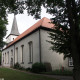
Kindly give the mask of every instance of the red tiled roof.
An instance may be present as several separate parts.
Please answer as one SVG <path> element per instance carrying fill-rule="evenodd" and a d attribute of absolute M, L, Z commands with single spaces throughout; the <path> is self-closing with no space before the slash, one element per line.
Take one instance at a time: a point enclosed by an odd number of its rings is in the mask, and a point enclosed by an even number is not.
<path fill-rule="evenodd" d="M 52 21 L 51 20 L 45 17 L 43 18 L 36 23 L 28 29 L 21 34 L 15 39 L 13 39 L 15 40 L 11 42 L 7 47 L 11 46 L 13 44 L 22 38 L 30 33 L 36 29 L 41 26 L 44 27 L 49 28 L 53 28 L 54 26 L 54 24 L 48 23 Z"/>

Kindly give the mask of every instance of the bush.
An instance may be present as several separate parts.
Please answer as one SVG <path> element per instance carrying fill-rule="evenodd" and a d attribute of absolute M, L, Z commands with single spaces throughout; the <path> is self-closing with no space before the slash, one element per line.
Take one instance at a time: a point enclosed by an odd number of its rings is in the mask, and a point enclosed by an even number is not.
<path fill-rule="evenodd" d="M 45 65 L 42 63 L 34 63 L 32 66 L 32 70 L 31 71 L 35 73 L 45 72 L 46 70 Z"/>
<path fill-rule="evenodd" d="M 19 69 L 21 67 L 19 63 L 15 63 L 17 64 L 14 64 L 14 68 L 17 69 Z"/>
<path fill-rule="evenodd" d="M 19 63 L 15 63 L 17 64 L 14 64 L 14 68 L 17 69 L 21 70 L 25 70 L 24 66 L 23 68 Z"/>
<path fill-rule="evenodd" d="M 27 70 L 25 71 L 31 71 L 31 68 L 29 67 L 25 69 Z"/>
<path fill-rule="evenodd" d="M 25 68 L 20 66 L 19 69 L 20 70 L 25 70 Z"/>
<path fill-rule="evenodd" d="M 52 70 L 52 68 L 51 63 L 47 62 L 44 63 L 44 64 L 46 68 L 46 72 L 51 72 Z"/>

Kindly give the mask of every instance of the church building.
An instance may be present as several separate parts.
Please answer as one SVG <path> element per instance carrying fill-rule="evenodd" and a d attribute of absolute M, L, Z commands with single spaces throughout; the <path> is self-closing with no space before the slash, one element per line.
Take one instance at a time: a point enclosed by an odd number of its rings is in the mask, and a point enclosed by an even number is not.
<path fill-rule="evenodd" d="M 50 50 L 51 44 L 46 41 L 47 39 L 49 42 L 50 38 L 47 36 L 49 36 L 48 32 L 52 31 L 50 30 L 54 28 L 54 24 L 49 23 L 51 22 L 51 20 L 45 17 L 43 18 L 33 25 L 28 29 L 21 34 L 19 33 L 16 19 L 16 16 L 14 16 L 14 18 L 12 26 L 11 32 L 7 37 L 6 39 L 8 40 L 6 41 L 8 44 L 2 51 L 2 66 L 7 67 L 11 67 L 18 62 L 22 67 L 27 68 L 33 66 L 31 65 L 37 62 L 48 63 L 51 65 L 52 70 L 57 69 L 61 69 L 63 67 L 66 69 L 72 69 L 73 64 L 72 63 L 72 59 L 68 59 L 68 58 L 64 60 L 63 58 L 63 54 L 59 54 L 54 51 Z"/>

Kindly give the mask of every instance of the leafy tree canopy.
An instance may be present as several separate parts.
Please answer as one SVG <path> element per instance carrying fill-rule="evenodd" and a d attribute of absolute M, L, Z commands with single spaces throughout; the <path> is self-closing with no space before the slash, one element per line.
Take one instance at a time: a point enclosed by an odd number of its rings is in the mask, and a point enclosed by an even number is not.
<path fill-rule="evenodd" d="M 72 56 L 73 60 L 74 68 L 73 73 L 74 71 L 74 80 L 79 80 L 80 78 L 80 0 L 26 0 L 26 9 L 28 10 L 28 14 L 33 15 L 34 15 L 35 18 L 40 18 L 41 8 L 41 6 L 44 6 L 46 8 L 47 12 L 53 15 L 54 16 L 53 21 L 54 22 L 56 27 L 57 27 L 59 28 L 53 31 L 55 33 L 50 33 L 50 38 L 56 42 L 50 42 L 50 43 L 55 45 L 52 46 L 52 50 L 54 50 L 60 53 L 62 53 L 63 52 L 66 58 L 66 56 Z M 63 31 L 60 31 L 61 30 Z"/>
<path fill-rule="evenodd" d="M 52 17 L 53 23 L 58 27 L 54 30 L 52 31 L 57 34 L 50 33 L 51 36 L 49 37 L 53 40 L 55 40 L 55 42 L 53 42 L 51 41 L 50 43 L 55 45 L 51 47 L 51 49 L 56 51 L 60 53 L 64 53 L 65 58 L 66 57 L 69 57 L 73 55 L 69 53 L 71 53 L 71 37 L 74 33 L 75 35 L 75 36 L 77 44 L 80 44 L 80 42 L 78 38 L 79 38 L 79 36 L 80 32 L 79 34 L 80 26 L 80 4 L 79 0 L 69 0 L 71 1 L 67 0 L 26 0 L 25 3 L 26 6 L 25 7 L 27 10 L 28 14 L 34 16 L 36 18 L 40 18 L 41 10 L 41 6 L 45 7 L 46 8 L 46 12 L 52 15 L 53 15 L 53 19 Z M 72 25 L 78 26 L 77 27 L 77 28 L 75 27 L 73 31 L 71 31 L 72 29 L 71 30 Z M 73 33 L 70 32 L 75 32 Z M 60 30 L 61 29 L 63 30 Z M 75 30 L 77 31 L 74 31 Z"/>
<path fill-rule="evenodd" d="M 23 13 L 23 10 L 26 9 L 29 15 L 31 15 L 35 17 L 36 18 L 40 18 L 41 10 L 41 6 L 44 6 L 45 7 L 47 12 L 54 16 L 52 19 L 55 24 L 55 25 L 57 28 L 58 29 L 54 30 L 55 35 L 51 33 L 49 34 L 55 36 L 53 37 L 49 36 L 57 42 L 53 43 L 53 42 L 50 43 L 55 45 L 54 50 L 56 50 L 56 51 L 61 53 L 62 52 L 66 54 L 68 54 L 64 56 L 68 56 L 68 55 L 70 52 L 74 62 L 74 74 L 75 80 L 80 80 L 80 0 L 27 0 L 23 1 L 19 0 L 0 0 L 0 16 L 1 24 L 0 28 L 3 28 L 0 31 L 3 30 L 2 32 L 6 33 L 5 28 L 6 23 L 7 25 L 7 12 L 12 13 L 10 12 L 14 12 L 15 14 L 19 13 Z M 2 37 L 6 34 L 1 34 L 3 35 L 0 39 L 1 41 L 2 39 Z M 64 43 L 65 45 L 65 46 L 63 45 Z M 59 30 L 61 29 L 62 31 Z M 70 43 L 70 47 L 69 45 Z M 2 26 L 4 27 L 1 27 Z M 56 37 L 57 36 L 59 37 Z M 54 38 L 55 37 L 57 38 Z"/>
<path fill-rule="evenodd" d="M 17 0 L 0 0 L 0 50 L 4 46 L 5 42 L 3 41 L 3 38 L 6 35 L 6 25 L 8 24 L 8 21 L 7 21 L 7 15 L 8 15 L 8 13 L 16 13 L 17 14 L 17 13 L 22 13 L 23 10 L 22 10 L 22 8 L 19 7 L 23 4 L 21 2 L 18 2 Z M 20 5 L 21 4 L 21 5 Z M 21 10 L 22 10 L 22 11 Z"/>

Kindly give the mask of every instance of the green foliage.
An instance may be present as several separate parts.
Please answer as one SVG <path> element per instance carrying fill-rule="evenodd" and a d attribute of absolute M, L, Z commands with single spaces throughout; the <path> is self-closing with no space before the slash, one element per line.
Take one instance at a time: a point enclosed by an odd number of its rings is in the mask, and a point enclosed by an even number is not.
<path fill-rule="evenodd" d="M 14 0 L 7 0 L 5 1 L 5 0 L 0 0 L 0 50 L 4 46 L 5 42 L 3 41 L 4 36 L 6 35 L 6 25 L 8 24 L 8 21 L 7 21 L 7 14 L 10 10 L 9 9 L 13 9 L 11 8 L 11 5 L 13 5 L 14 3 L 12 3 Z M 13 6 L 13 7 L 15 7 Z M 16 1 L 16 0 L 15 0 Z"/>
<path fill-rule="evenodd" d="M 27 70 L 25 71 L 31 71 L 31 68 L 29 67 L 25 69 Z"/>
<path fill-rule="evenodd" d="M 5 45 L 5 41 L 4 43 L 3 39 L 6 34 L 7 29 L 6 31 L 6 25 L 8 24 L 7 17 L 8 13 L 13 13 L 18 14 L 19 13 L 23 13 L 24 8 L 23 5 L 24 7 L 24 2 L 21 2 L 17 0 L 0 0 L 0 48 L 1 50 L 4 45 Z"/>
<path fill-rule="evenodd" d="M 35 73 L 45 72 L 46 70 L 45 65 L 42 63 L 34 63 L 32 66 L 32 70 L 31 71 Z"/>
<path fill-rule="evenodd" d="M 70 54 L 71 50 L 71 42 L 70 33 L 70 29 L 66 27 L 58 26 L 59 27 L 55 27 L 54 31 L 53 29 L 52 32 L 49 32 L 49 36 L 51 39 L 52 40 L 47 42 L 51 43 L 52 47 L 51 45 L 50 49 L 57 52 L 61 54 L 62 52 L 64 54 L 64 58 L 73 56 Z"/>
<path fill-rule="evenodd" d="M 17 64 L 14 64 L 14 69 L 25 70 L 24 66 L 23 68 L 19 63 L 15 63 Z"/>
<path fill-rule="evenodd" d="M 72 41 L 75 45 L 73 46 L 77 46 L 77 50 L 80 54 L 80 4 L 79 0 L 68 0 L 70 1 L 66 0 L 26 0 L 25 3 L 28 14 L 34 16 L 36 18 L 40 18 L 41 16 L 40 17 L 41 12 L 41 8 L 42 6 L 45 7 L 47 13 L 51 14 L 52 16 L 53 14 L 53 19 L 52 17 L 53 22 L 58 29 L 54 30 L 53 29 L 53 33 L 54 34 L 50 33 L 50 37 L 53 41 L 53 39 L 56 41 L 54 42 L 49 42 L 51 43 L 53 47 L 51 47 L 51 49 L 57 51 L 55 52 L 63 53 L 64 55 L 64 57 L 68 57 L 72 56 L 71 52 L 73 53 L 74 51 L 70 49 L 73 49 L 71 45 Z M 61 33 L 60 29 L 64 30 Z M 52 38 L 52 37 L 56 37 L 56 38 Z"/>
<path fill-rule="evenodd" d="M 17 69 L 19 69 L 21 67 L 19 63 L 15 63 L 17 64 L 14 64 L 14 68 Z"/>

